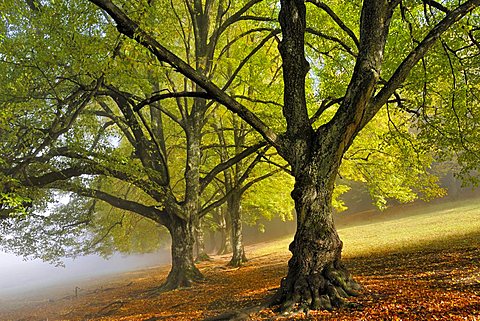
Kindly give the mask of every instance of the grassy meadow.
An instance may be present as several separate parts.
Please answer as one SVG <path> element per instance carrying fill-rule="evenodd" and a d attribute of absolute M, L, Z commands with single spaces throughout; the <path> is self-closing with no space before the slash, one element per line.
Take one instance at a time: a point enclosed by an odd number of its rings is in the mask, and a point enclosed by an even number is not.
<path fill-rule="evenodd" d="M 381 213 L 374 211 L 351 214 L 337 214 L 336 219 L 339 233 L 344 243 L 344 261 L 355 278 L 365 288 L 360 296 L 351 299 L 353 307 L 337 309 L 333 311 L 313 311 L 309 313 L 286 317 L 280 320 L 480 320 L 480 198 L 449 203 L 407 205 L 390 209 Z M 0 320 L 128 320 L 138 321 L 171 320 L 200 320 L 251 307 L 269 299 L 276 290 L 287 271 L 287 262 L 290 256 L 288 246 L 292 239 L 291 235 L 280 239 L 247 246 L 246 251 L 249 260 L 242 268 L 228 268 L 229 255 L 213 256 L 211 261 L 197 264 L 207 279 L 191 288 L 172 291 L 152 296 L 152 290 L 164 281 L 169 271 L 169 266 L 161 266 L 96 280 L 80 285 L 82 292 L 74 296 L 71 288 L 64 295 L 43 293 L 42 300 L 27 302 L 14 309 L 0 309 Z M 248 315 L 248 320 L 271 320 L 277 316 L 270 308 Z"/>
<path fill-rule="evenodd" d="M 404 205 L 381 212 L 377 211 L 369 211 L 351 214 L 337 214 L 337 224 L 338 232 L 344 244 L 343 257 L 348 258 L 367 256 L 372 254 L 393 253 L 418 249 L 453 247 L 459 247 L 475 242 L 480 243 L 480 199 L 470 199 L 456 202 L 418 205 Z M 288 246 L 293 237 L 289 236 L 273 241 L 264 243 L 260 246 L 254 246 L 252 256 L 274 253 L 288 252 Z"/>

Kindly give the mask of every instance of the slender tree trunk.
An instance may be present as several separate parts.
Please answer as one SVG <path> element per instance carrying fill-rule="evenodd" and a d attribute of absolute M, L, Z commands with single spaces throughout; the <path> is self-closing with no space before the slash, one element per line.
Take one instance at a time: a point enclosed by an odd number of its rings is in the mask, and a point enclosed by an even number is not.
<path fill-rule="evenodd" d="M 231 220 L 231 233 L 232 247 L 233 253 L 231 261 L 229 262 L 229 266 L 239 267 L 240 266 L 247 261 L 244 249 L 243 240 L 243 235 L 241 215 L 241 195 L 238 191 L 234 191 L 228 201 L 228 209 Z"/>
<path fill-rule="evenodd" d="M 281 304 L 281 312 L 287 312 L 293 310 L 322 309 L 329 309 L 343 305 L 347 297 L 358 294 L 360 287 L 353 279 L 341 261 L 342 243 L 334 226 L 332 211 L 332 200 L 333 184 L 336 171 L 321 169 L 314 163 L 296 177 L 295 187 L 292 193 L 297 214 L 297 229 L 294 239 L 289 248 L 292 253 L 292 257 L 288 263 L 289 268 L 287 276 L 282 280 L 280 288 L 276 295 L 274 303 Z M 320 173 L 314 177 L 310 174 L 316 171 Z"/>
<path fill-rule="evenodd" d="M 209 243 L 208 241 L 209 247 L 209 252 L 214 253 L 216 253 L 218 248 L 217 249 L 218 242 L 217 244 L 216 230 L 210 229 L 208 233 L 209 237 Z"/>
<path fill-rule="evenodd" d="M 218 252 L 219 255 L 230 253 L 232 252 L 231 235 L 231 221 L 230 217 L 227 212 L 226 214 L 225 207 L 221 207 L 220 217 L 219 228 L 221 239 L 221 243 L 220 248 Z"/>
<path fill-rule="evenodd" d="M 172 240 L 171 250 L 172 258 L 172 265 L 171 270 L 167 278 L 166 282 L 162 285 L 161 290 L 170 290 L 185 287 L 190 287 L 193 282 L 200 281 L 204 279 L 201 273 L 194 264 L 194 259 L 193 252 L 194 240 L 192 224 L 172 215 L 172 224 L 168 228 L 170 232 Z"/>
<path fill-rule="evenodd" d="M 196 256 L 195 260 L 196 262 L 200 262 L 210 260 L 210 258 L 205 249 L 205 243 L 203 227 L 202 221 L 196 218 L 194 226 L 195 244 L 195 250 Z"/>

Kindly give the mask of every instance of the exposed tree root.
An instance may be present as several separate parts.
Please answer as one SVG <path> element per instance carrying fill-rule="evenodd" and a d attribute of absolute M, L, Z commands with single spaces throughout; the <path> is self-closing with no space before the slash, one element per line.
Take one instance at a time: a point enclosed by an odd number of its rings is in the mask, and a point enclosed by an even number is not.
<path fill-rule="evenodd" d="M 186 270 L 181 270 L 177 269 L 171 270 L 165 282 L 160 286 L 152 289 L 147 292 L 147 297 L 152 297 L 156 296 L 161 293 L 177 289 L 186 288 L 193 286 L 193 284 L 204 281 L 205 279 L 201 272 L 194 266 Z"/>
<path fill-rule="evenodd" d="M 347 298 L 353 296 L 357 296 L 362 287 L 353 280 L 347 270 L 343 266 L 335 267 L 332 263 L 320 273 L 315 273 L 308 275 L 297 275 L 293 277 L 283 279 L 280 288 L 272 301 L 272 305 L 279 307 L 279 312 L 285 315 L 300 312 L 307 312 L 310 310 L 331 310 L 335 307 L 343 307 L 349 305 Z"/>
<path fill-rule="evenodd" d="M 195 260 L 195 263 L 198 263 L 208 261 L 212 261 L 212 259 L 207 253 L 203 252 L 198 254 Z"/>
<path fill-rule="evenodd" d="M 238 256 L 233 256 L 229 263 L 228 262 L 227 266 L 234 267 L 239 267 L 243 265 L 244 263 L 248 262 L 248 260 L 244 252 L 242 251 L 243 252 L 242 255 Z"/>
<path fill-rule="evenodd" d="M 165 283 L 160 287 L 164 291 L 174 290 L 174 289 L 191 287 L 195 282 L 200 282 L 204 280 L 204 277 L 201 272 L 194 266 L 187 270 L 172 270 L 169 274 Z"/>

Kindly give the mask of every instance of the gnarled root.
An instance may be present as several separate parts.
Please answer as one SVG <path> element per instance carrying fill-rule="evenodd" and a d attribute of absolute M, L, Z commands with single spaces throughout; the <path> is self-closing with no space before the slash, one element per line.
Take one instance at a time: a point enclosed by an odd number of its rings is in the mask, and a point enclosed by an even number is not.
<path fill-rule="evenodd" d="M 331 264 L 323 269 L 322 273 L 313 273 L 309 275 L 302 275 L 299 273 L 294 277 L 288 277 L 283 279 L 281 285 L 272 302 L 272 305 L 279 305 L 280 313 L 287 314 L 311 310 L 332 310 L 333 307 L 341 307 L 348 305 L 347 298 L 351 296 L 357 296 L 362 287 L 356 282 L 352 278 L 346 269 L 340 264 Z"/>
<path fill-rule="evenodd" d="M 147 297 L 153 297 L 163 292 L 171 291 L 172 290 L 191 287 L 195 283 L 204 281 L 204 277 L 200 271 L 195 267 L 184 270 L 176 269 L 172 269 L 167 277 L 166 281 L 161 286 L 153 288 L 146 293 Z"/>
<path fill-rule="evenodd" d="M 245 263 L 249 261 L 244 253 L 244 252 L 240 255 L 234 256 L 236 255 L 234 255 L 227 265 L 231 267 L 239 267 L 243 265 Z"/>
<path fill-rule="evenodd" d="M 212 261 L 212 259 L 207 253 L 203 252 L 201 253 L 199 253 L 195 259 L 195 263 L 199 263 L 207 261 Z"/>

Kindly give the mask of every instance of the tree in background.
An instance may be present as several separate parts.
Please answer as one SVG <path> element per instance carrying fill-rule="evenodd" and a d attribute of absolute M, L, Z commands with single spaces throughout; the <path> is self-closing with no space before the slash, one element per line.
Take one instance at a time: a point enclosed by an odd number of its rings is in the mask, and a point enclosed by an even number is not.
<path fill-rule="evenodd" d="M 237 162 L 234 166 L 224 170 L 223 180 L 221 184 L 223 188 L 226 201 L 225 216 L 217 215 L 218 219 L 224 224 L 230 234 L 229 240 L 231 245 L 233 254 L 229 265 L 234 266 L 241 266 L 247 259 L 244 249 L 243 241 L 241 204 L 244 193 L 250 189 L 255 184 L 259 183 L 284 169 L 279 165 L 267 167 L 258 165 L 266 162 L 270 156 L 266 154 L 269 149 L 265 148 L 249 163 L 242 161 Z M 217 148 L 220 159 L 223 162 L 232 157 L 231 155 L 241 154 L 249 144 L 247 142 L 247 137 L 252 130 L 234 114 L 230 117 L 216 117 L 212 124 L 218 138 L 219 143 Z M 256 197 L 255 200 L 260 208 L 268 206 L 269 199 Z M 227 124 L 221 119 L 230 118 Z M 225 247 L 222 243 L 221 251 L 225 251 Z M 231 131 L 225 131 L 226 128 L 231 128 Z M 231 136 L 225 133 L 231 132 Z M 277 191 L 281 194 L 281 188 Z M 223 241 L 227 242 L 226 237 Z"/>

